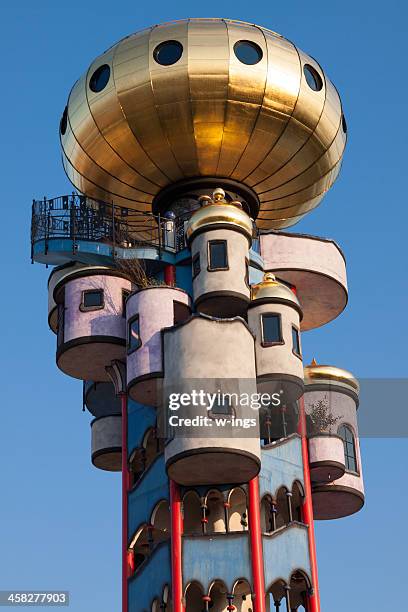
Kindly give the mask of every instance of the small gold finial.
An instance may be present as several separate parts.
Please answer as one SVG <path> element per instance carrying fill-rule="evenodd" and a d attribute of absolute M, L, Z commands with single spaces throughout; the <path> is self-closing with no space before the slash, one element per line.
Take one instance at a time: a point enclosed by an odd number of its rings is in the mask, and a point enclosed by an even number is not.
<path fill-rule="evenodd" d="M 216 202 L 220 202 L 225 200 L 225 191 L 221 188 L 216 188 L 213 193 L 213 201 Z"/>
<path fill-rule="evenodd" d="M 268 272 L 264 274 L 263 281 L 266 282 L 275 282 L 276 280 L 276 279 L 275 275 L 271 272 Z"/>
<path fill-rule="evenodd" d="M 213 203 L 213 201 L 211 197 L 207 195 L 203 195 L 199 196 L 198 200 L 201 206 L 205 206 L 209 205 Z"/>
<path fill-rule="evenodd" d="M 317 366 L 318 364 L 315 358 L 313 358 L 310 364 L 311 367 Z"/>

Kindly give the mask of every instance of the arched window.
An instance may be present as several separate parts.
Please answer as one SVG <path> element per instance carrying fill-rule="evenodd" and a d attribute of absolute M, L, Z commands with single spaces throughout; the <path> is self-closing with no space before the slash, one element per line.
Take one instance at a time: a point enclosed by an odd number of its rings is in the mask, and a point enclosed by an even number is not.
<path fill-rule="evenodd" d="M 338 430 L 338 435 L 342 438 L 344 447 L 345 462 L 346 470 L 354 472 L 358 472 L 357 462 L 355 440 L 354 435 L 350 427 L 346 425 L 341 425 Z"/>
<path fill-rule="evenodd" d="M 206 499 L 206 507 L 207 529 L 207 533 L 226 532 L 224 504 L 224 499 L 220 491 L 216 490 L 212 490 L 208 492 Z"/>
<path fill-rule="evenodd" d="M 302 510 L 303 500 L 304 496 L 303 489 L 299 482 L 294 482 L 292 489 L 292 497 L 291 501 L 292 505 L 292 517 L 294 521 L 302 522 Z"/>
<path fill-rule="evenodd" d="M 247 508 L 247 499 L 244 490 L 240 488 L 236 488 L 231 491 L 228 499 L 229 505 L 229 518 L 228 523 L 229 527 L 229 531 L 245 531 L 248 529 Z"/>
<path fill-rule="evenodd" d="M 184 532 L 186 535 L 201 534 L 203 530 L 201 501 L 199 495 L 194 491 L 189 491 L 184 495 L 183 502 L 184 528 Z"/>
<path fill-rule="evenodd" d="M 237 612 L 253 612 L 253 603 L 252 599 L 251 588 L 249 584 L 246 580 L 238 580 L 234 586 L 233 591 L 234 596 L 233 603 Z"/>
<path fill-rule="evenodd" d="M 203 602 L 203 598 L 204 594 L 201 586 L 195 582 L 191 582 L 187 587 L 185 594 L 186 606 L 186 610 L 193 612 L 202 612 L 204 606 Z"/>
<path fill-rule="evenodd" d="M 299 610 L 306 609 L 307 605 L 307 601 L 308 593 L 310 587 L 310 583 L 309 579 L 303 572 L 299 571 L 295 571 L 292 575 L 290 581 L 290 600 L 291 610 Z"/>
<path fill-rule="evenodd" d="M 272 533 L 276 528 L 276 506 L 269 495 L 265 495 L 262 499 L 261 504 L 261 527 L 262 533 Z"/>

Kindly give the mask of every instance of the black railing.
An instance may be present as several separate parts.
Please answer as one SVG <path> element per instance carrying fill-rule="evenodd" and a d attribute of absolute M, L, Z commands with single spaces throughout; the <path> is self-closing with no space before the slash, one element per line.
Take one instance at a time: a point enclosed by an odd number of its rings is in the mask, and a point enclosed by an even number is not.
<path fill-rule="evenodd" d="M 78 241 L 85 241 L 105 243 L 112 247 L 114 257 L 118 248 L 132 249 L 145 246 L 153 246 L 159 248 L 159 253 L 163 250 L 177 252 L 185 248 L 185 226 L 193 211 L 174 218 L 146 213 L 96 200 L 83 195 L 71 194 L 50 199 L 34 200 L 32 206 L 31 240 L 32 254 L 35 242 L 44 241 L 45 254 L 47 254 L 50 240 L 57 239 L 68 239 L 72 241 L 72 252 L 76 252 Z M 256 228 L 254 228 L 253 250 L 259 252 L 259 242 Z"/>
<path fill-rule="evenodd" d="M 71 239 L 74 251 L 78 240 L 105 243 L 113 247 L 134 248 L 141 246 L 154 246 L 164 250 L 179 251 L 185 247 L 184 228 L 188 216 L 172 219 L 141 212 L 92 199 L 83 195 L 74 194 L 50 199 L 34 200 L 32 207 L 31 240 L 32 247 L 37 241 L 45 241 L 45 251 L 47 252 L 49 239 Z"/>

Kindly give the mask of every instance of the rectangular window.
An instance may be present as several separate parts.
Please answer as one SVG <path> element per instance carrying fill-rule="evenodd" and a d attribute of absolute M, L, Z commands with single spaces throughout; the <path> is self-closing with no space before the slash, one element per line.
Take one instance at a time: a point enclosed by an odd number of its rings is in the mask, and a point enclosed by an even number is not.
<path fill-rule="evenodd" d="M 193 279 L 199 274 L 201 270 L 200 263 L 200 253 L 196 253 L 193 258 L 192 261 L 192 265 Z"/>
<path fill-rule="evenodd" d="M 102 308 L 104 307 L 104 293 L 102 289 L 95 290 L 87 290 L 83 291 L 82 299 L 81 310 L 90 310 Z"/>
<path fill-rule="evenodd" d="M 298 329 L 293 326 L 292 327 L 292 337 L 293 351 L 297 356 L 301 357 L 300 338 L 300 337 Z"/>
<path fill-rule="evenodd" d="M 224 270 L 228 269 L 227 244 L 227 240 L 214 240 L 208 242 L 208 259 L 209 263 L 208 270 L 211 271 L 220 270 Z"/>
<path fill-rule="evenodd" d="M 249 261 L 246 257 L 245 264 L 245 283 L 248 288 L 250 288 L 249 275 Z"/>
<path fill-rule="evenodd" d="M 58 304 L 58 311 L 57 334 L 57 346 L 60 347 L 64 342 L 64 336 L 65 314 L 65 307 L 64 302 Z"/>
<path fill-rule="evenodd" d="M 283 342 L 281 326 L 281 318 L 279 314 L 262 314 L 261 317 L 262 339 L 262 346 L 268 346 L 276 344 L 282 344 Z"/>
<path fill-rule="evenodd" d="M 125 317 L 126 317 L 126 300 L 128 296 L 129 296 L 131 292 L 129 290 L 123 289 L 122 290 L 122 316 Z"/>
<path fill-rule="evenodd" d="M 135 315 L 129 322 L 128 327 L 127 348 L 128 352 L 132 352 L 140 347 L 142 343 L 140 337 L 140 332 L 139 315 Z"/>

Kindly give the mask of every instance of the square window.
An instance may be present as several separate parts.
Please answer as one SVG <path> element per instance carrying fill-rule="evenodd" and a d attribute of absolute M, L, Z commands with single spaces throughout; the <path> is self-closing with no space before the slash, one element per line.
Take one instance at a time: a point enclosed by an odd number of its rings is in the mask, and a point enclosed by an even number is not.
<path fill-rule="evenodd" d="M 104 306 L 104 293 L 102 289 L 95 290 L 87 290 L 83 292 L 82 302 L 81 309 L 89 310 L 103 308 Z"/>
<path fill-rule="evenodd" d="M 140 328 L 139 315 L 137 315 L 131 319 L 128 324 L 128 329 L 127 348 L 128 352 L 132 352 L 140 347 L 142 343 L 140 337 Z"/>
<path fill-rule="evenodd" d="M 216 240 L 212 241 L 209 241 L 208 246 L 209 271 L 224 270 L 228 269 L 227 244 L 227 240 Z"/>
<path fill-rule="evenodd" d="M 300 357 L 301 356 L 300 341 L 300 337 L 298 329 L 294 327 L 292 327 L 292 337 L 293 351 L 296 355 Z"/>
<path fill-rule="evenodd" d="M 193 279 L 199 274 L 201 270 L 200 261 L 200 253 L 196 253 L 193 258 L 192 261 L 192 265 Z"/>
<path fill-rule="evenodd" d="M 262 345 L 267 345 L 279 344 L 283 343 L 282 333 L 281 326 L 281 318 L 279 314 L 274 314 L 265 314 L 261 315 L 262 341 Z"/>

